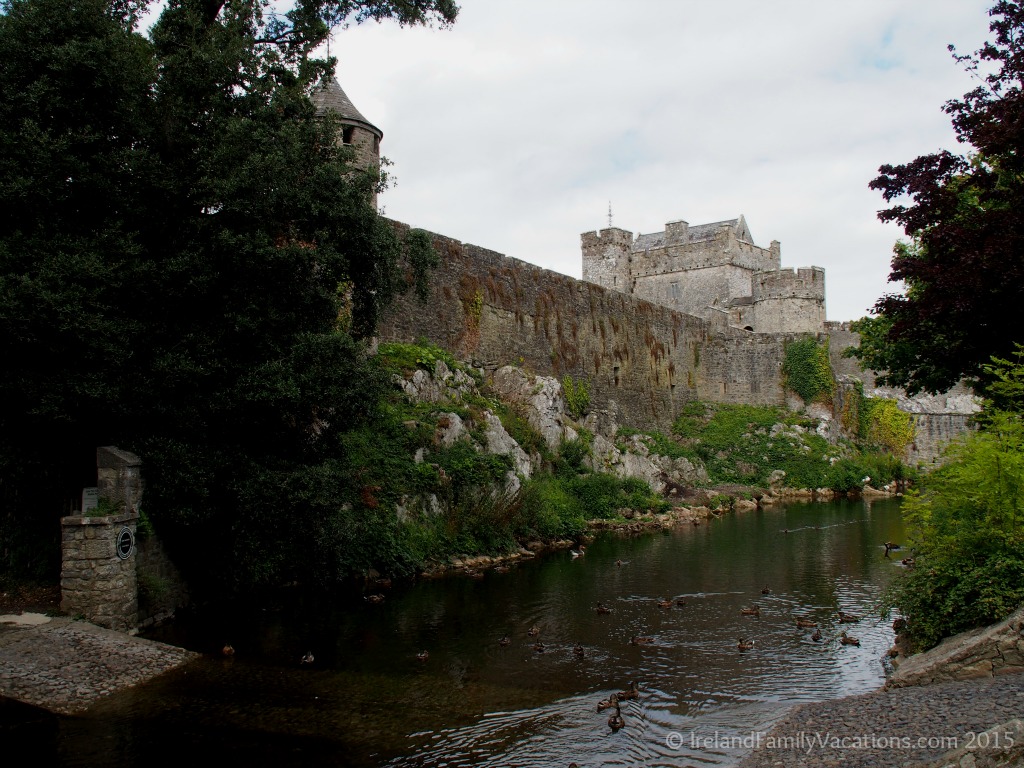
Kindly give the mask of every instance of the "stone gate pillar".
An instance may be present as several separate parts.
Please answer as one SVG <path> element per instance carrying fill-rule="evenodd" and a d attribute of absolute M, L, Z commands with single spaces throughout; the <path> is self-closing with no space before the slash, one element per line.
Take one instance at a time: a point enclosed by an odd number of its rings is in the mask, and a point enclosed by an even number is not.
<path fill-rule="evenodd" d="M 61 610 L 73 616 L 80 616 L 93 623 L 116 630 L 129 631 L 137 627 L 138 609 L 135 539 L 138 517 L 138 503 L 142 496 L 141 460 L 133 454 L 111 447 L 97 448 L 98 490 L 101 506 L 62 519 L 62 537 Z"/>

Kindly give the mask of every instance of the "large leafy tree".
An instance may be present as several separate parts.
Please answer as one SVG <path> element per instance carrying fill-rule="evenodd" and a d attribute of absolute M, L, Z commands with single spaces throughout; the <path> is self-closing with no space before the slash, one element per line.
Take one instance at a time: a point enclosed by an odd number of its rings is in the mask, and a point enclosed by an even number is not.
<path fill-rule="evenodd" d="M 268 14 L 260 0 L 172 0 L 147 39 L 133 29 L 146 3 L 112 0 L 6 0 L 0 20 L 0 347 L 5 363 L 0 372 L 0 537 L 4 568 L 24 563 L 15 532 L 43 529 L 55 537 L 61 504 L 88 480 L 96 445 L 115 444 L 138 451 L 147 463 L 147 510 L 181 535 L 203 523 L 206 537 L 222 542 L 220 562 L 242 581 L 277 578 L 306 559 L 296 556 L 344 491 L 340 434 L 355 420 L 368 417 L 377 396 L 377 383 L 358 344 L 397 287 L 395 263 L 401 245 L 371 204 L 379 171 L 354 167 L 330 120 L 317 119 L 307 95 L 334 65 L 312 55 L 333 26 L 388 17 L 404 24 L 452 23 L 458 8 L 448 0 L 301 0 L 285 15 Z M 350 322 L 338 322 L 348 299 Z"/>
<path fill-rule="evenodd" d="M 1008 356 L 1020 338 L 1019 309 L 1024 303 L 1024 41 L 1024 7 L 1018 2 L 999 0 L 989 11 L 994 38 L 973 55 L 953 55 L 982 81 L 976 89 L 944 105 L 960 142 L 972 148 L 964 156 L 945 151 L 919 157 L 904 165 L 882 165 L 879 176 L 871 183 L 891 206 L 879 213 L 880 220 L 900 223 L 910 240 L 896 246 L 890 280 L 904 282 L 905 292 L 883 296 L 874 307 L 875 316 L 858 322 L 863 345 L 856 353 L 865 366 L 883 372 L 882 383 L 905 387 L 909 392 L 944 391 L 962 378 L 984 382 L 984 367 L 993 355 Z"/>

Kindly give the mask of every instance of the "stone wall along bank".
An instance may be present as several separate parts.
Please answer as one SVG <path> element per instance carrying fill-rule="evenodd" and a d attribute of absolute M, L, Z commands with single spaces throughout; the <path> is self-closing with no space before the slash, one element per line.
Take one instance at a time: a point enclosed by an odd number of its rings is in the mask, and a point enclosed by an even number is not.
<path fill-rule="evenodd" d="M 755 334 L 729 327 L 726 314 L 704 320 L 446 237 L 432 235 L 442 264 L 430 274 L 430 297 L 424 303 L 409 290 L 393 304 L 378 327 L 381 341 L 430 341 L 491 372 L 505 364 L 519 364 L 537 374 L 587 380 L 593 409 L 609 410 L 619 422 L 640 429 L 668 430 L 684 405 L 695 399 L 731 403 L 786 405 L 781 372 L 786 335 Z M 409 228 L 394 222 L 401 235 Z"/>

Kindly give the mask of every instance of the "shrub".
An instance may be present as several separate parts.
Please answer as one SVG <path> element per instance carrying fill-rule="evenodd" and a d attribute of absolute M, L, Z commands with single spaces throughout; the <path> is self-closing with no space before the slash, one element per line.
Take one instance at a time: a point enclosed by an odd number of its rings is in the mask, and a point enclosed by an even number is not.
<path fill-rule="evenodd" d="M 834 378 L 830 360 L 828 338 L 821 344 L 812 336 L 786 343 L 784 355 L 783 370 L 786 387 L 795 392 L 807 403 L 818 401 L 830 403 L 835 387 Z"/>
<path fill-rule="evenodd" d="M 897 607 L 907 617 L 909 638 L 916 649 L 930 648 L 946 636 L 1002 619 L 1024 601 L 1024 428 L 1020 414 L 989 409 L 982 429 L 957 441 L 947 450 L 945 464 L 920 480 L 919 493 L 907 495 L 903 507 L 916 552 L 916 567 L 891 585 L 884 604 Z"/>
<path fill-rule="evenodd" d="M 562 380 L 562 386 L 569 414 L 573 419 L 578 421 L 589 410 L 590 404 L 589 383 L 583 379 L 574 380 L 571 375 L 565 375 Z"/>

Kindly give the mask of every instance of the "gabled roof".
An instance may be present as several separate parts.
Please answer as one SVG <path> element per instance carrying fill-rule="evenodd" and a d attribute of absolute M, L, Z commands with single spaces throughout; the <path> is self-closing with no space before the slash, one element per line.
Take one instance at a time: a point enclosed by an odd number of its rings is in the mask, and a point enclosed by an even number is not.
<path fill-rule="evenodd" d="M 687 228 L 685 243 L 713 240 L 720 229 L 727 226 L 736 232 L 737 239 L 753 242 L 743 216 L 737 218 L 704 224 L 692 225 Z M 632 251 L 637 252 L 665 246 L 665 231 L 638 235 L 632 246 Z"/>
<path fill-rule="evenodd" d="M 382 138 L 382 131 L 367 120 L 353 104 L 336 79 L 332 78 L 328 81 L 326 80 L 314 88 L 310 98 L 316 108 L 316 113 L 319 117 L 329 112 L 336 112 L 344 124 L 355 124 L 365 128 L 376 134 L 378 138 Z"/>

